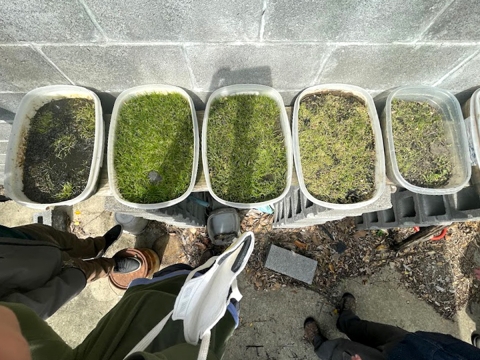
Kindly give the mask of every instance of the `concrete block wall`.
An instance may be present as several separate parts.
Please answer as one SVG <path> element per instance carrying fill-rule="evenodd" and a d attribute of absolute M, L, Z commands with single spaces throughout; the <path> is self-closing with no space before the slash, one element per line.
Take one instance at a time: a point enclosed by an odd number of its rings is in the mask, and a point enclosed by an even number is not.
<path fill-rule="evenodd" d="M 230 1 L 208 0 L 134 0 L 126 1 L 104 0 L 70 0 L 64 1 L 42 0 L 0 0 L 0 120 L 11 121 L 23 94 L 36 87 L 53 84 L 76 84 L 115 95 L 129 87 L 151 83 L 175 84 L 190 91 L 198 107 L 202 108 L 209 94 L 218 87 L 238 83 L 258 83 L 272 86 L 281 92 L 288 105 L 300 90 L 316 83 L 343 82 L 361 86 L 375 94 L 392 87 L 407 84 L 437 85 L 458 92 L 480 84 L 477 71 L 480 60 L 480 28 L 477 23 L 480 9 L 476 0 L 373 0 L 369 1 L 301 0 L 293 2 L 285 0 L 234 0 Z M 0 167 L 4 154 L 4 135 L 0 135 Z M 0 133 L 5 134 L 8 129 L 0 127 Z"/>

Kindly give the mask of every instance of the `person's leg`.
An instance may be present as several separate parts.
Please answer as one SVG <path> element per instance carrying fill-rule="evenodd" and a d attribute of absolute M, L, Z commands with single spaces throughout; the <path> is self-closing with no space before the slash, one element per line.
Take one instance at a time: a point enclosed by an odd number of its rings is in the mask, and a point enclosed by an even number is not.
<path fill-rule="evenodd" d="M 378 349 L 382 351 L 396 344 L 403 339 L 408 332 L 398 327 L 362 320 L 355 314 L 356 306 L 356 301 L 353 295 L 346 293 L 342 298 L 339 317 L 337 321 L 337 328 L 348 336 L 352 340 L 361 344 Z"/>
<path fill-rule="evenodd" d="M 78 268 L 83 271 L 87 280 L 87 283 L 106 277 L 115 269 L 116 263 L 115 259 L 111 258 L 101 258 L 89 260 L 83 260 L 75 258 L 71 258 L 68 262 L 67 260 L 66 263 Z"/>
<path fill-rule="evenodd" d="M 374 348 L 380 348 L 386 344 L 401 340 L 408 332 L 398 327 L 362 320 L 350 310 L 346 310 L 341 313 L 337 322 L 337 328 L 348 336 L 352 340 Z"/>
<path fill-rule="evenodd" d="M 71 257 L 74 258 L 87 259 L 96 257 L 105 247 L 106 241 L 103 236 L 95 237 L 89 237 L 85 239 L 80 239 L 75 235 L 70 233 L 57 230 L 50 226 L 39 224 L 31 224 L 13 228 L 22 232 L 35 239 L 41 241 L 46 241 L 57 245 Z"/>
<path fill-rule="evenodd" d="M 305 319 L 304 326 L 304 338 L 313 345 L 315 354 L 322 360 L 338 360 L 351 359 L 354 355 L 358 355 L 365 360 L 383 360 L 384 357 L 380 351 L 346 339 L 339 339 L 329 340 L 322 335 L 316 322 L 312 317 Z"/>

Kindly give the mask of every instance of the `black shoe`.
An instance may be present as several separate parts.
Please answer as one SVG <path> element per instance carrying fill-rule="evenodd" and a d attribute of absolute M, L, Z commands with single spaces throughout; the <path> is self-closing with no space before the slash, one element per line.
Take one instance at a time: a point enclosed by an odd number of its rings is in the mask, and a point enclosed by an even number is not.
<path fill-rule="evenodd" d="M 112 259 L 114 259 L 116 264 L 113 271 L 117 273 L 121 273 L 125 274 L 133 272 L 139 269 L 141 269 L 140 268 L 142 264 L 140 260 L 134 257 L 119 258 L 115 257 Z"/>
<path fill-rule="evenodd" d="M 473 346 L 480 348 L 480 333 L 476 332 L 473 332 L 471 338 Z"/>
<path fill-rule="evenodd" d="M 116 225 L 106 232 L 103 237 L 105 238 L 105 246 L 95 258 L 99 258 L 103 256 L 107 250 L 115 241 L 119 239 L 119 238 L 122 234 L 123 230 L 123 226 L 121 225 Z"/>
<path fill-rule="evenodd" d="M 339 313 L 341 313 L 346 310 L 351 310 L 354 314 L 356 311 L 356 298 L 350 293 L 344 293 L 341 300 L 339 305 L 338 308 Z"/>

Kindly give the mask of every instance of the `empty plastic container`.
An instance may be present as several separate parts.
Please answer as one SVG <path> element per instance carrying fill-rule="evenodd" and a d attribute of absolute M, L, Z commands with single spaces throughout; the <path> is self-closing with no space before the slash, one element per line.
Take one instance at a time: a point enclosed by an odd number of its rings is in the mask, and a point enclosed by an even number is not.
<path fill-rule="evenodd" d="M 19 105 L 14 121 L 8 145 L 5 167 L 5 181 L 4 183 L 6 195 L 18 203 L 25 206 L 36 209 L 45 209 L 51 206 L 70 206 L 87 199 L 95 193 L 100 169 L 102 165 L 104 144 L 104 127 L 101 104 L 97 95 L 93 92 L 83 87 L 67 85 L 55 85 L 35 89 L 27 93 L 22 99 Z M 30 127 L 30 121 L 35 115 L 38 109 L 49 102 L 65 98 L 85 98 L 93 101 L 95 108 L 95 140 L 90 171 L 87 184 L 85 188 L 80 195 L 70 200 L 56 202 L 54 203 L 39 203 L 31 200 L 23 193 L 23 164 L 22 160 L 26 135 Z"/>
<path fill-rule="evenodd" d="M 425 86 L 406 86 L 395 89 L 387 96 L 386 105 L 381 117 L 381 121 L 383 133 L 387 163 L 387 175 L 391 181 L 404 188 L 416 193 L 430 195 L 441 195 L 452 194 L 457 192 L 467 185 L 471 175 L 471 167 L 468 148 L 466 131 L 461 109 L 457 99 L 448 91 L 443 89 Z M 391 108 L 394 99 L 427 103 L 439 111 L 442 117 L 446 135 L 450 145 L 450 152 L 453 165 L 452 175 L 447 184 L 437 188 L 429 188 L 416 186 L 408 182 L 402 175 L 399 170 L 396 158 L 393 138 Z M 427 137 L 424 141 L 430 141 Z"/>
<path fill-rule="evenodd" d="M 386 185 L 385 170 L 385 161 L 383 144 L 380 125 L 374 102 L 370 94 L 365 90 L 357 86 L 344 84 L 327 84 L 310 87 L 304 90 L 297 97 L 294 105 L 293 118 L 293 136 L 294 156 L 297 175 L 299 185 L 302 192 L 311 202 L 326 208 L 347 210 L 352 209 L 359 209 L 367 206 L 378 200 L 384 191 Z M 345 204 L 331 203 L 319 200 L 310 193 L 306 187 L 304 179 L 301 161 L 300 147 L 299 140 L 298 117 L 301 100 L 307 95 L 323 93 L 332 93 L 330 92 L 350 94 L 362 99 L 367 107 L 371 122 L 372 129 L 374 137 L 376 158 L 375 167 L 375 190 L 371 198 L 367 200 L 350 204 Z"/>

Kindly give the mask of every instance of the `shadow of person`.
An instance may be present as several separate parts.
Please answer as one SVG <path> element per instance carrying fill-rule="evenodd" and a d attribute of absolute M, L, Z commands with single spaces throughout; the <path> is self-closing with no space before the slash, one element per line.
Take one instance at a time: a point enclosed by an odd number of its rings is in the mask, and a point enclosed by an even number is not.
<path fill-rule="evenodd" d="M 159 258 L 161 264 L 163 255 L 168 244 L 169 238 L 167 228 L 165 223 L 154 221 L 149 221 L 144 231 L 141 233 L 135 236 L 135 248 L 146 248 L 151 249 L 156 252 Z"/>
<path fill-rule="evenodd" d="M 474 273 L 474 268 L 480 268 L 480 233 L 477 232 L 474 239 L 466 247 L 460 262 L 460 268 L 465 277 L 470 280 L 470 285 L 467 304 L 466 307 L 466 313 L 476 325 L 477 332 L 480 331 L 480 280 L 476 279 Z M 480 229 L 480 224 L 476 226 Z"/>
<path fill-rule="evenodd" d="M 116 99 L 120 93 L 121 92 L 108 92 L 102 91 L 92 87 L 84 87 L 94 92 L 99 98 L 101 103 L 102 109 L 103 114 L 112 114 L 113 109 Z"/>
<path fill-rule="evenodd" d="M 4 108 L 0 107 L 0 119 L 9 123 L 13 122 L 15 115 L 15 113 L 11 111 Z"/>
<path fill-rule="evenodd" d="M 209 90 L 213 91 L 221 87 L 237 84 L 259 84 L 268 86 L 272 86 L 272 79 L 271 68 L 268 66 L 260 66 L 234 70 L 228 67 L 221 68 L 214 74 L 210 83 Z"/>

